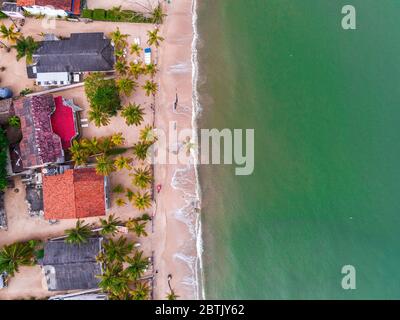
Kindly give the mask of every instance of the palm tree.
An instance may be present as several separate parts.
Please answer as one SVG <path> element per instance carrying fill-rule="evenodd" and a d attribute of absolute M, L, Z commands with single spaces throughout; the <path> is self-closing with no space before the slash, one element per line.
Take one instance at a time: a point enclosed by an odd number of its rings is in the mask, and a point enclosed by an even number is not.
<path fill-rule="evenodd" d="M 88 115 L 89 121 L 94 122 L 96 127 L 106 126 L 109 125 L 110 121 L 110 116 L 102 110 L 97 106 L 92 106 L 88 113 Z"/>
<path fill-rule="evenodd" d="M 134 156 L 139 160 L 144 161 L 147 157 L 147 153 L 150 146 L 150 144 L 142 141 L 138 141 L 140 142 L 135 143 L 132 148 Z"/>
<path fill-rule="evenodd" d="M 117 72 L 122 75 L 125 75 L 129 69 L 127 64 L 125 60 L 119 60 L 115 63 L 114 67 Z"/>
<path fill-rule="evenodd" d="M 106 219 L 100 219 L 100 221 L 102 229 L 100 232 L 102 235 L 109 235 L 109 234 L 113 236 L 117 233 L 118 229 L 116 228 L 123 223 L 117 218 L 115 218 L 114 214 L 111 214 L 106 221 Z"/>
<path fill-rule="evenodd" d="M 86 149 L 82 147 L 82 146 L 78 141 L 74 140 L 72 143 L 70 149 L 69 147 L 70 154 L 71 152 L 72 161 L 74 161 L 76 166 L 84 165 L 87 163 L 87 159 L 89 155 Z"/>
<path fill-rule="evenodd" d="M 121 116 L 125 118 L 125 121 L 127 125 L 135 125 L 137 126 L 141 124 L 144 119 L 144 110 L 141 106 L 140 104 L 130 103 L 128 105 L 124 107 L 121 113 Z"/>
<path fill-rule="evenodd" d="M 149 193 L 147 192 L 146 191 L 143 195 L 142 193 L 138 192 L 133 195 L 133 203 L 136 208 L 142 211 L 143 210 L 147 209 L 152 206 L 151 201 L 151 197 Z"/>
<path fill-rule="evenodd" d="M 141 141 L 152 144 L 153 143 L 157 140 L 157 136 L 156 136 L 154 128 L 150 125 L 146 125 L 140 132 L 140 133 L 139 137 Z"/>
<path fill-rule="evenodd" d="M 171 292 L 167 294 L 166 298 L 168 299 L 166 300 L 178 300 L 176 299 L 180 297 L 172 290 Z"/>
<path fill-rule="evenodd" d="M 112 263 L 116 261 L 121 263 L 125 261 L 126 257 L 132 252 L 133 248 L 133 243 L 128 243 L 126 238 L 125 238 L 121 236 L 118 240 L 115 241 L 111 239 L 109 239 L 103 242 L 104 253 L 105 255 L 106 260 L 110 263 Z"/>
<path fill-rule="evenodd" d="M 151 15 L 151 19 L 153 24 L 162 24 L 165 17 L 167 16 L 163 11 L 161 4 L 159 3 L 158 5 L 153 11 Z"/>
<path fill-rule="evenodd" d="M 133 43 L 130 48 L 130 52 L 132 55 L 137 54 L 135 55 L 140 56 L 141 50 L 142 50 L 139 45 L 140 44 L 134 43 Z"/>
<path fill-rule="evenodd" d="M 118 169 L 116 170 L 121 170 L 125 168 L 125 169 L 129 170 L 133 169 L 132 168 L 130 164 L 131 162 L 132 164 L 132 159 L 127 157 L 119 156 L 114 161 L 114 166 Z"/>
<path fill-rule="evenodd" d="M 134 233 L 139 237 L 144 236 L 144 237 L 148 236 L 148 235 L 145 229 L 146 225 L 147 222 L 142 222 L 141 224 L 138 220 L 134 219 L 129 219 L 126 223 L 126 228 L 127 226 L 128 230 Z"/>
<path fill-rule="evenodd" d="M 160 43 L 161 42 L 165 39 L 164 38 L 158 35 L 158 29 L 156 29 L 152 31 L 147 31 L 148 39 L 147 43 L 148 43 L 149 47 L 150 46 L 154 45 L 155 47 L 159 47 Z"/>
<path fill-rule="evenodd" d="M 18 242 L 10 245 L 6 245 L 1 249 L 0 254 L 0 274 L 3 272 L 7 272 L 10 276 L 14 276 L 15 272 L 18 272 L 20 266 L 29 266 L 34 265 L 35 261 L 34 257 L 35 255 L 35 245 L 29 242 Z"/>
<path fill-rule="evenodd" d="M 77 244 L 79 245 L 87 242 L 88 238 L 92 235 L 92 232 L 88 224 L 84 224 L 84 220 L 82 221 L 78 219 L 75 228 L 73 228 L 65 230 L 65 233 L 67 237 L 65 238 L 65 242 L 69 244 Z"/>
<path fill-rule="evenodd" d="M 151 78 L 155 78 L 154 77 L 157 72 L 158 71 L 157 66 L 156 64 L 151 63 L 147 65 L 146 64 L 145 71 L 146 74 L 151 76 Z"/>
<path fill-rule="evenodd" d="M 147 168 L 139 168 L 135 169 L 133 174 L 130 174 L 130 176 L 133 176 L 133 180 L 132 181 L 133 185 L 134 185 L 140 188 L 144 189 L 148 187 L 152 181 L 152 175 L 150 169 L 146 167 Z"/>
<path fill-rule="evenodd" d="M 111 150 L 115 145 L 112 140 L 116 141 L 119 139 L 118 137 L 113 135 L 114 136 L 108 137 L 104 137 L 99 140 L 98 147 L 99 152 L 101 152 L 104 154 L 105 154 Z"/>
<path fill-rule="evenodd" d="M 118 133 L 116 133 L 111 136 L 111 142 L 116 146 L 120 146 L 124 145 L 125 141 L 125 138 L 124 138 L 122 133 L 120 132 Z"/>
<path fill-rule="evenodd" d="M 126 201 L 124 199 L 120 198 L 119 198 L 117 199 L 116 200 L 116 205 L 119 207 L 125 206 L 126 205 Z"/>
<path fill-rule="evenodd" d="M 39 46 L 39 44 L 35 42 L 31 35 L 25 38 L 23 36 L 16 40 L 17 42 L 15 46 L 14 47 L 16 48 L 17 52 L 17 60 L 19 61 L 22 57 L 26 56 L 26 60 L 27 64 L 31 64 L 33 60 L 33 54 Z"/>
<path fill-rule="evenodd" d="M 96 158 L 97 163 L 96 166 L 96 172 L 98 175 L 102 175 L 107 176 L 112 173 L 115 169 L 113 161 L 108 157 L 104 155 L 102 155 L 97 157 Z"/>
<path fill-rule="evenodd" d="M 122 34 L 120 31 L 119 27 L 117 27 L 117 30 L 111 33 L 110 36 L 116 48 L 120 49 L 126 46 L 127 41 L 126 41 L 129 35 L 127 34 Z"/>
<path fill-rule="evenodd" d="M 105 292 L 109 293 L 118 298 L 120 298 L 125 295 L 129 290 L 129 279 L 125 273 L 123 272 L 123 268 L 122 263 L 111 263 L 113 264 L 108 264 L 103 274 L 97 276 L 100 280 L 98 286 Z"/>
<path fill-rule="evenodd" d="M 137 282 L 136 285 L 135 290 L 131 293 L 132 295 L 132 299 L 135 300 L 147 300 L 149 297 L 150 289 L 147 284 L 146 284 L 142 282 Z"/>
<path fill-rule="evenodd" d="M 129 279 L 133 281 L 137 281 L 146 271 L 148 267 L 149 263 L 147 258 L 143 258 L 143 252 L 141 251 L 136 251 L 133 257 L 128 257 L 125 262 L 129 263 L 129 265 L 125 270 L 126 273 Z"/>
<path fill-rule="evenodd" d="M 135 62 L 131 62 L 129 65 L 129 71 L 132 76 L 136 79 L 138 79 L 139 76 L 144 73 L 145 69 L 141 63 L 140 62 L 136 63 Z"/>
<path fill-rule="evenodd" d="M 15 31 L 15 27 L 16 26 L 12 25 L 8 28 L 3 24 L 0 26 L 0 30 L 1 38 L 7 40 L 12 43 L 15 43 L 18 38 L 19 38 L 21 34 L 19 31 Z"/>
<path fill-rule="evenodd" d="M 151 93 L 154 97 L 158 90 L 158 88 L 157 83 L 151 80 L 147 80 L 146 83 L 142 87 L 146 92 L 146 96 L 150 96 Z"/>
<path fill-rule="evenodd" d="M 116 84 L 120 93 L 128 97 L 135 91 L 138 85 L 137 82 L 132 79 L 131 79 L 128 77 L 122 77 L 124 78 L 119 78 L 116 82 Z"/>
<path fill-rule="evenodd" d="M 126 196 L 130 202 L 131 201 L 133 200 L 134 193 L 131 189 L 127 188 L 126 191 Z"/>
<path fill-rule="evenodd" d="M 114 193 L 118 193 L 120 194 L 125 192 L 124 187 L 120 184 L 119 184 L 113 188 L 112 192 Z"/>

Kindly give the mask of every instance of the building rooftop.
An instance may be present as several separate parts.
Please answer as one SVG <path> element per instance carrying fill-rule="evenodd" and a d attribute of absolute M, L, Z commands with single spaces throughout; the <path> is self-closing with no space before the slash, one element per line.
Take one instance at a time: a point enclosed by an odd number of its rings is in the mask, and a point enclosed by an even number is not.
<path fill-rule="evenodd" d="M 102 238 L 91 238 L 85 243 L 78 245 L 65 243 L 63 239 L 50 241 L 45 244 L 44 249 L 44 255 L 42 263 L 47 285 L 49 291 L 57 291 L 85 289 L 93 289 L 98 287 L 99 279 L 95 276 L 102 274 L 101 264 L 96 261 L 96 257 L 101 250 L 101 246 Z"/>
<path fill-rule="evenodd" d="M 78 126 L 75 114 L 76 111 L 80 111 L 81 109 L 73 104 L 72 100 L 66 100 L 59 96 L 54 98 L 56 108 L 54 113 L 51 116 L 51 122 L 54 133 L 55 133 L 61 138 L 62 146 L 64 150 L 70 148 L 72 140 L 78 135 Z"/>
<path fill-rule="evenodd" d="M 80 9 L 81 1 L 79 0 L 17 0 L 17 5 L 21 7 L 26 6 L 26 7 L 35 5 L 38 6 L 51 6 L 55 8 L 55 9 L 59 9 L 76 14 L 80 14 Z"/>
<path fill-rule="evenodd" d="M 51 124 L 50 117 L 55 108 L 54 100 L 52 94 L 44 94 L 46 95 L 27 97 L 14 101 L 15 114 L 21 119 L 21 128 L 23 137 L 19 145 L 22 162 L 24 168 L 39 167 L 49 163 L 59 163 L 64 161 L 64 155 L 60 137 L 53 132 Z"/>
<path fill-rule="evenodd" d="M 105 215 L 106 208 L 105 195 L 105 177 L 97 175 L 94 168 L 83 168 L 81 169 L 72 169 L 66 170 L 63 174 L 51 175 L 45 175 L 43 179 L 44 207 L 45 219 L 72 219 L 99 216 Z"/>
<path fill-rule="evenodd" d="M 110 39 L 105 38 L 103 33 L 73 33 L 69 39 L 65 39 L 52 41 L 42 41 L 33 56 L 33 64 L 27 67 L 28 78 L 37 78 L 37 73 L 66 72 L 70 73 L 75 72 L 106 71 L 113 70 L 115 61 L 114 52 L 114 48 L 111 43 Z"/>
<path fill-rule="evenodd" d="M 14 115 L 13 104 L 13 99 L 11 98 L 7 98 L 9 99 L 1 99 L 0 102 L 0 125 L 3 125 L 8 123 L 8 118 Z"/>

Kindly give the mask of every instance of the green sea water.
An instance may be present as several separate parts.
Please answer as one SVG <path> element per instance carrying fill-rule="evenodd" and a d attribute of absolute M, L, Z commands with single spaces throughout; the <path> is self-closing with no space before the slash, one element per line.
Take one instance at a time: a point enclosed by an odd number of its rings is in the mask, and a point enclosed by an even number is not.
<path fill-rule="evenodd" d="M 234 166 L 200 166 L 200 177 L 202 188 L 205 288 L 206 298 L 279 299 L 341 299 L 400 298 L 400 5 L 400 1 L 394 0 L 200 0 L 198 9 L 200 79 L 199 91 L 202 108 L 200 128 L 255 128 L 255 170 L 252 176 L 235 176 Z M 341 28 L 341 9 L 346 4 L 353 4 L 357 13 L 357 30 L 346 31 Z M 356 290 L 344 290 L 341 286 L 343 265 L 353 265 L 356 269 Z"/>

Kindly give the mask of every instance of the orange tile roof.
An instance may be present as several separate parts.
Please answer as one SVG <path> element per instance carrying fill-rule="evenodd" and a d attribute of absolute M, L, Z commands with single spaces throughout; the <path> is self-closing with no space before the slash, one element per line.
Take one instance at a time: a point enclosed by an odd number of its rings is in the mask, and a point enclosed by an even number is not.
<path fill-rule="evenodd" d="M 17 6 L 31 6 L 35 5 L 35 0 L 17 0 Z"/>
<path fill-rule="evenodd" d="M 45 219 L 72 219 L 99 216 L 105 215 L 105 204 L 104 181 L 104 177 L 96 174 L 95 169 L 88 168 L 82 169 L 70 169 L 60 175 L 44 176 L 43 183 L 43 191 Z"/>

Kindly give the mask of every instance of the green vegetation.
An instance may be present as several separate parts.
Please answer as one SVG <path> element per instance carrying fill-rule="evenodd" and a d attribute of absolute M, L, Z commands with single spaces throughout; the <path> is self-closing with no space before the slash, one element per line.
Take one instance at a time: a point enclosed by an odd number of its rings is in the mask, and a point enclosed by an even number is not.
<path fill-rule="evenodd" d="M 106 10 L 102 9 L 94 9 L 92 15 L 92 19 L 94 20 L 98 20 L 102 21 L 106 20 Z"/>
<path fill-rule="evenodd" d="M 158 5 L 153 11 L 151 15 L 151 19 L 152 23 L 157 24 L 162 24 L 164 20 L 164 19 L 167 15 L 163 12 L 161 4 L 159 3 Z"/>
<path fill-rule="evenodd" d="M 105 265 L 105 270 L 103 274 L 97 276 L 100 280 L 99 286 L 103 292 L 107 293 L 111 300 L 126 300 L 149 299 L 150 290 L 146 283 L 140 280 L 146 271 L 149 265 L 148 258 L 143 257 L 143 252 L 134 250 L 134 244 L 130 242 L 124 237 L 120 237 L 118 240 L 106 239 L 103 243 L 103 251 L 97 256 L 97 260 Z"/>
<path fill-rule="evenodd" d="M 104 236 L 109 235 L 113 235 L 112 236 L 116 235 L 118 229 L 116 228 L 121 225 L 122 225 L 122 222 L 112 214 L 108 217 L 107 221 L 106 219 L 100 219 L 101 226 L 102 230 L 99 232 Z"/>
<path fill-rule="evenodd" d="M 6 135 L 3 129 L 0 128 L 0 191 L 3 191 L 7 186 L 7 168 L 6 170 L 7 165 L 8 143 Z"/>
<path fill-rule="evenodd" d="M 26 96 L 28 94 L 33 93 L 33 90 L 29 88 L 24 88 L 26 89 L 21 90 L 19 94 L 21 95 L 19 96 Z"/>
<path fill-rule="evenodd" d="M 96 159 L 97 164 L 96 167 L 96 173 L 99 175 L 107 176 L 111 174 L 115 169 L 114 163 L 112 159 L 105 155 L 103 155 L 96 157 Z"/>
<path fill-rule="evenodd" d="M 147 143 L 152 144 L 157 140 L 157 135 L 156 137 L 155 129 L 150 125 L 146 125 L 140 132 L 140 140 Z"/>
<path fill-rule="evenodd" d="M 125 192 L 125 191 L 124 187 L 120 184 L 119 184 L 113 188 L 112 192 L 115 193 L 120 194 Z"/>
<path fill-rule="evenodd" d="M 78 220 L 76 224 L 75 228 L 73 228 L 65 230 L 65 233 L 67 237 L 65 238 L 65 242 L 71 244 L 78 244 L 86 243 L 87 241 L 91 236 L 93 234 L 89 225 L 88 224 L 84 224 L 84 221 Z"/>
<path fill-rule="evenodd" d="M 148 221 L 142 222 L 138 221 L 140 220 L 135 219 L 131 219 L 126 223 L 126 227 L 127 227 L 129 231 L 134 233 L 139 237 L 144 236 L 144 237 L 148 236 L 148 235 L 145 229 L 147 222 Z"/>
<path fill-rule="evenodd" d="M 143 122 L 144 118 L 144 110 L 141 106 L 141 105 L 133 103 L 134 104 L 130 103 L 128 105 L 124 107 L 120 115 L 124 118 L 127 125 L 134 125 L 138 126 Z"/>
<path fill-rule="evenodd" d="M 100 73 L 91 73 L 85 80 L 85 92 L 90 103 L 89 120 L 94 122 L 97 127 L 108 124 L 111 117 L 116 115 L 117 111 L 121 109 L 121 104 L 118 89 L 114 79 L 105 79 L 104 75 Z"/>
<path fill-rule="evenodd" d="M 20 128 L 21 122 L 20 123 L 20 118 L 17 116 L 13 116 L 8 119 L 8 125 L 12 127 L 19 128 Z"/>
<path fill-rule="evenodd" d="M 154 23 L 154 17 L 146 17 L 141 13 L 130 10 L 123 10 L 119 7 L 115 7 L 109 10 L 99 9 L 95 9 L 91 10 L 89 9 L 84 9 L 82 13 L 82 17 L 91 19 L 95 20 L 106 21 L 119 22 L 142 23 Z"/>
<path fill-rule="evenodd" d="M 148 39 L 147 43 L 148 43 L 149 47 L 150 46 L 154 45 L 155 47 L 159 47 L 160 43 L 161 42 L 165 39 L 159 35 L 158 34 L 159 29 L 156 29 L 152 31 L 147 31 Z"/>
<path fill-rule="evenodd" d="M 14 276 L 16 272 L 18 272 L 20 266 L 31 266 L 35 264 L 35 249 L 38 243 L 38 242 L 33 240 L 26 242 L 17 242 L 10 245 L 6 245 L 1 249 L 0 254 L 0 273 L 5 272 L 10 276 Z"/>
<path fill-rule="evenodd" d="M 152 181 L 152 175 L 150 169 L 146 167 L 147 168 L 137 168 L 135 169 L 133 174 L 130 174 L 130 176 L 133 176 L 132 184 L 142 189 L 145 189 L 150 186 L 150 185 Z"/>
<path fill-rule="evenodd" d="M 14 44 L 21 35 L 21 33 L 15 30 L 15 26 L 13 25 L 11 25 L 8 29 L 3 23 L 0 27 L 0 37 L 3 39 L 8 41 Z"/>
<path fill-rule="evenodd" d="M 151 144 L 142 141 L 138 141 L 140 142 L 135 143 L 133 147 L 133 153 L 136 158 L 137 159 L 141 161 L 142 161 L 146 160 L 147 156 L 147 153 L 151 145 Z"/>
<path fill-rule="evenodd" d="M 152 206 L 150 194 L 147 192 L 146 191 L 143 195 L 139 192 L 136 193 L 134 193 L 133 198 L 133 204 L 137 209 L 141 211 L 149 208 Z"/>
<path fill-rule="evenodd" d="M 17 60 L 18 62 L 21 58 L 26 57 L 26 63 L 30 65 L 33 61 L 32 62 L 33 56 L 33 54 L 38 47 L 40 45 L 32 38 L 34 37 L 29 36 L 25 38 L 26 37 L 22 36 L 20 38 L 16 40 L 16 44 L 17 45 L 13 46 L 17 51 Z"/>

